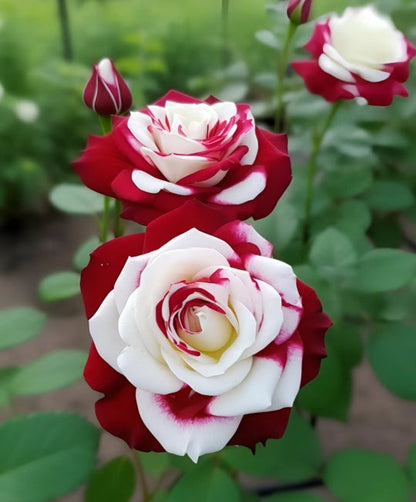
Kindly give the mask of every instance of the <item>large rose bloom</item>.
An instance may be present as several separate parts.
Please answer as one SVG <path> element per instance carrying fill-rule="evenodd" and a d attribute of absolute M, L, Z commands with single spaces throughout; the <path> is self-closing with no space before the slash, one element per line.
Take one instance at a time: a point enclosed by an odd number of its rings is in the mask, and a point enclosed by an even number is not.
<path fill-rule="evenodd" d="M 113 117 L 113 131 L 104 137 L 90 136 L 86 148 L 81 156 L 73 165 L 83 182 L 90 188 L 103 194 L 122 200 L 124 210 L 122 216 L 145 225 L 156 217 L 177 207 L 190 199 L 198 199 L 210 205 L 218 206 L 229 219 L 261 218 L 269 214 L 291 180 L 290 161 L 287 152 L 287 140 L 285 135 L 278 135 L 256 127 L 248 105 L 219 101 L 213 97 L 201 101 L 172 90 L 157 102 L 140 111 L 132 112 L 129 117 Z"/>
<path fill-rule="evenodd" d="M 163 451 L 189 456 L 195 461 L 203 454 L 220 450 L 227 444 L 239 444 L 254 448 L 256 443 L 283 435 L 291 407 L 300 387 L 315 377 L 319 370 L 321 358 L 325 356 L 324 335 L 330 323 L 314 291 L 297 279 L 290 265 L 272 258 L 272 246 L 248 224 L 239 221 L 227 222 L 222 213 L 197 202 L 189 202 L 180 208 L 152 222 L 144 233 L 119 238 L 105 243 L 96 250 L 82 276 L 81 286 L 93 342 L 84 375 L 90 386 L 105 395 L 96 405 L 97 417 L 104 428 L 137 449 Z"/>
<path fill-rule="evenodd" d="M 315 59 L 293 62 L 292 67 L 304 80 L 309 91 L 322 96 L 327 100 L 332 102 L 341 99 L 351 99 L 358 98 L 359 103 L 385 106 L 391 104 L 394 95 L 408 96 L 408 92 L 403 84 L 409 76 L 409 61 L 416 55 L 416 49 L 393 24 L 389 18 L 379 14 L 373 6 L 346 8 L 342 16 L 332 15 L 326 21 L 317 23 L 313 35 L 305 47 Z"/>

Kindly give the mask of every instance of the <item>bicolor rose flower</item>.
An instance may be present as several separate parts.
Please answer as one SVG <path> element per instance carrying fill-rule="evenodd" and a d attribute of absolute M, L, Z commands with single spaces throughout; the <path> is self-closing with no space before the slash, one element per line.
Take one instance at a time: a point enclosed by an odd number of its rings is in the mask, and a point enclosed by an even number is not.
<path fill-rule="evenodd" d="M 291 173 L 286 136 L 274 134 L 256 127 L 248 105 L 229 102 L 221 102 L 212 97 L 201 101 L 172 90 L 157 102 L 140 111 L 132 112 L 129 117 L 115 117 L 113 132 L 103 137 L 91 136 L 81 157 L 74 163 L 74 167 L 84 183 L 93 190 L 123 201 L 123 217 L 144 224 L 191 199 L 197 199 L 214 206 L 218 206 L 229 219 L 261 218 L 269 214 L 290 182 Z"/>
<path fill-rule="evenodd" d="M 103 428 L 125 440 L 130 446 L 140 450 L 166 451 L 180 455 L 187 454 L 195 461 L 203 454 L 220 450 L 227 444 L 245 445 L 253 449 L 256 443 L 283 436 L 290 410 L 300 387 L 315 377 L 319 370 L 321 358 L 325 356 L 324 335 L 330 323 L 314 291 L 298 280 L 290 266 L 272 257 L 272 246 L 248 224 L 238 221 L 228 222 L 221 212 L 194 200 L 152 222 L 144 233 L 126 236 L 105 243 L 92 253 L 90 263 L 82 273 L 81 287 L 93 342 L 84 374 L 89 386 L 105 395 L 96 405 L 96 414 Z"/>
<path fill-rule="evenodd" d="M 104 116 L 123 113 L 130 109 L 132 102 L 132 95 L 128 86 L 117 70 L 112 60 L 108 58 L 104 58 L 97 64 L 93 65 L 93 72 L 84 89 L 83 94 L 83 100 L 86 105 L 97 113 Z"/>
<path fill-rule="evenodd" d="M 416 55 L 416 49 L 393 24 L 389 18 L 379 14 L 373 6 L 346 8 L 342 16 L 332 15 L 326 21 L 317 23 L 313 35 L 305 47 L 312 55 L 314 59 L 305 61 L 294 61 L 291 66 L 304 80 L 309 91 L 322 96 L 327 100 L 332 102 L 342 99 L 351 99 L 358 98 L 358 103 L 387 106 L 391 103 L 395 95 L 407 96 L 408 92 L 403 84 L 409 76 L 409 61 Z"/>

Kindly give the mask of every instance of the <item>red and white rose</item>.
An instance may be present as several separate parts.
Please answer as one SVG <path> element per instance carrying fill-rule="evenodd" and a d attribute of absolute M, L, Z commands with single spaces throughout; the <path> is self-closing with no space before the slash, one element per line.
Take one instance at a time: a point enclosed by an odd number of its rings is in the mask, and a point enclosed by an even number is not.
<path fill-rule="evenodd" d="M 385 106 L 391 103 L 395 95 L 407 96 L 408 92 L 403 84 L 409 76 L 409 61 L 416 55 L 416 49 L 393 24 L 391 19 L 378 13 L 372 5 L 363 7 L 347 8 L 342 16 L 332 15 L 325 21 L 317 23 L 311 38 L 305 47 L 312 55 L 313 59 L 292 62 L 292 67 L 304 80 L 309 91 L 322 96 L 327 100 L 332 102 L 342 99 L 357 99 L 359 103 Z"/>
<path fill-rule="evenodd" d="M 202 101 L 172 90 L 157 102 L 140 111 L 132 112 L 129 117 L 113 117 L 113 132 L 103 137 L 91 136 L 81 157 L 73 164 L 76 171 L 87 186 L 96 191 L 121 200 L 123 204 L 123 217 L 145 224 L 191 199 L 198 199 L 210 205 L 219 207 L 230 219 L 261 218 L 269 214 L 290 182 L 291 174 L 286 135 L 278 135 L 256 127 L 249 105 L 218 101 L 214 96 Z"/>
<path fill-rule="evenodd" d="M 84 374 L 90 386 L 105 395 L 96 405 L 97 416 L 103 428 L 140 450 L 166 451 L 180 455 L 187 454 L 195 461 L 203 454 L 219 450 L 228 444 L 241 444 L 254 449 L 256 443 L 281 436 L 286 426 L 290 410 L 300 387 L 315 377 L 319 370 L 321 358 L 325 356 L 324 335 L 330 323 L 314 291 L 297 279 L 290 265 L 272 258 L 272 246 L 249 225 L 239 221 L 229 222 L 221 212 L 193 200 L 150 223 L 145 233 L 126 236 L 105 243 L 93 253 L 89 264 L 82 274 L 81 286 L 93 342 Z"/>

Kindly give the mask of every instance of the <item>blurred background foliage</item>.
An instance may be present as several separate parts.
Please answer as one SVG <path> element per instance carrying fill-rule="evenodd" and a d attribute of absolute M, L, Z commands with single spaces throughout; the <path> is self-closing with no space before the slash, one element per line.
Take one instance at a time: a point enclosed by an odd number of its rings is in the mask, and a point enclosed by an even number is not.
<path fill-rule="evenodd" d="M 86 132 L 99 133 L 95 116 L 82 105 L 80 97 L 92 64 L 104 57 L 111 57 L 131 86 L 137 109 L 155 100 L 172 87 L 200 97 L 212 93 L 223 99 L 252 101 L 255 114 L 267 122 L 273 115 L 273 94 L 276 82 L 275 71 L 279 35 L 285 28 L 284 2 L 242 0 L 231 2 L 226 30 L 221 20 L 221 1 L 184 0 L 179 3 L 168 0 L 49 0 L 44 2 L 1 0 L 0 8 L 0 224 L 15 219 L 29 212 L 45 209 L 45 194 L 55 183 L 74 179 L 69 164 L 84 146 Z M 352 112 L 351 122 L 363 115 L 362 135 L 367 131 L 376 132 L 377 145 L 372 145 L 390 166 L 392 178 L 399 174 L 408 177 L 406 168 L 414 157 L 412 138 L 415 134 L 416 98 L 396 101 L 388 110 L 389 127 L 394 120 L 396 133 L 386 141 L 384 132 L 385 110 L 370 109 L 364 115 L 357 106 Z M 294 132 L 304 131 L 309 119 L 311 124 L 325 109 L 327 104 L 306 94 L 299 79 L 294 78 L 288 93 L 290 124 Z M 381 10 L 392 15 L 398 27 L 411 39 L 416 37 L 416 9 L 414 0 L 377 0 L 376 4 Z M 314 17 L 335 10 L 341 12 L 346 6 L 364 4 L 359 0 L 314 0 Z M 362 153 L 369 152 L 364 136 L 353 136 L 342 152 L 333 149 L 329 163 L 340 162 L 340 156 L 360 146 Z M 62 26 L 59 7 L 66 7 L 69 36 L 65 52 L 62 41 Z M 306 41 L 311 29 L 311 23 L 299 29 L 298 48 Z M 293 151 L 304 142 L 300 133 L 293 145 Z M 397 165 L 397 148 L 401 148 L 401 163 Z M 409 84 L 411 95 L 415 87 L 414 78 Z"/>

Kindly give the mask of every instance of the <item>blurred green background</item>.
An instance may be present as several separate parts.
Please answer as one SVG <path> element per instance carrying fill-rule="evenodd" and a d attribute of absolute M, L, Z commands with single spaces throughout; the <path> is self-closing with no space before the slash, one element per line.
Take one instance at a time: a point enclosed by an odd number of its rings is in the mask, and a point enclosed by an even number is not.
<path fill-rule="evenodd" d="M 277 5 L 280 1 L 256 0 L 182 0 L 178 2 L 170 0 L 0 0 L 0 224 L 20 218 L 29 212 L 45 210 L 47 192 L 56 183 L 75 178 L 69 165 L 85 146 L 87 133 L 99 133 L 98 121 L 92 112 L 83 106 L 81 99 L 82 89 L 89 76 L 92 64 L 104 57 L 111 57 L 133 90 L 135 108 L 139 108 L 156 99 L 172 88 L 202 97 L 212 93 L 223 99 L 256 101 L 261 105 L 254 112 L 267 117 L 271 104 L 266 98 L 273 93 L 276 55 L 265 29 L 278 32 L 280 20 L 275 11 L 266 10 L 267 4 Z M 380 0 L 375 3 L 382 11 L 393 14 L 396 23 L 411 39 L 416 33 L 416 12 L 414 0 Z M 346 6 L 365 2 L 338 0 L 314 0 L 314 16 L 334 10 L 340 11 Z M 65 48 L 62 39 L 62 21 L 60 7 L 67 8 L 69 37 Z M 223 4 L 228 4 L 228 20 L 225 40 L 222 13 Z M 310 32 L 310 27 L 305 27 L 303 41 Z"/>

